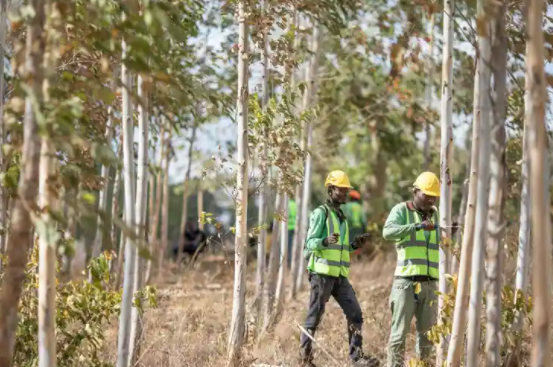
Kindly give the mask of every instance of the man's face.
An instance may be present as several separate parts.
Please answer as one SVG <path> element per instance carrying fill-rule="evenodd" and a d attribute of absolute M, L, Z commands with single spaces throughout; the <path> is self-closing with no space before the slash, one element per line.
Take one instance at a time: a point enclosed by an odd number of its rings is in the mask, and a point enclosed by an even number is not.
<path fill-rule="evenodd" d="M 350 189 L 348 188 L 344 188 L 333 186 L 332 187 L 330 191 L 330 197 L 332 201 L 337 202 L 343 204 L 347 202 L 348 195 Z"/>
<path fill-rule="evenodd" d="M 435 205 L 437 198 L 437 197 L 424 194 L 421 190 L 417 189 L 416 188 L 415 193 L 414 201 L 417 207 L 423 210 L 427 211 L 427 210 L 431 209 L 431 207 Z"/>

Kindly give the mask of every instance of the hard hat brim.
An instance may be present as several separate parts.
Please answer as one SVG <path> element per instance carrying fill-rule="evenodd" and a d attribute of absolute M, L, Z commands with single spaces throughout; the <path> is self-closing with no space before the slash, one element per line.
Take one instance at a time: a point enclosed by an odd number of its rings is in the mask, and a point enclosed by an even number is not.
<path fill-rule="evenodd" d="M 436 197 L 440 197 L 440 193 L 435 191 L 421 189 L 417 187 L 420 190 L 426 195 Z"/>

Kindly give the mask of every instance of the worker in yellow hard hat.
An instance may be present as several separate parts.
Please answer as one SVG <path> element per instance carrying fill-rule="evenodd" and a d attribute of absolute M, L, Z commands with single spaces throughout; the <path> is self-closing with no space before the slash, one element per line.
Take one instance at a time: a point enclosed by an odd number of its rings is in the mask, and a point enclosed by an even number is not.
<path fill-rule="evenodd" d="M 349 231 L 347 219 L 340 207 L 348 201 L 348 192 L 352 189 L 348 176 L 342 171 L 332 171 L 328 176 L 325 183 L 328 194 L 328 201 L 313 211 L 311 215 L 306 240 L 304 246 L 304 256 L 307 262 L 308 278 L 311 285 L 309 307 L 305 323 L 305 330 L 313 337 L 322 317 L 331 294 L 341 307 L 347 319 L 348 329 L 349 353 L 353 366 L 379 366 L 378 360 L 365 355 L 362 350 L 362 333 L 363 315 L 355 293 L 348 279 L 350 266 L 350 254 L 362 245 L 367 235 L 356 236 L 353 241 L 349 242 Z M 312 351 L 312 342 L 310 336 L 302 332 L 301 337 L 301 366 L 314 367 Z"/>
<path fill-rule="evenodd" d="M 397 254 L 397 263 L 390 298 L 390 303 L 392 314 L 392 322 L 388 350 L 387 367 L 404 367 L 405 339 L 409 331 L 412 318 L 416 316 L 417 346 L 417 357 L 423 362 L 428 360 L 432 350 L 432 343 L 427 339 L 426 332 L 435 324 L 437 313 L 436 290 L 439 277 L 439 245 L 441 237 L 441 231 L 437 225 L 439 216 L 435 205 L 440 195 L 440 180 L 433 172 L 424 172 L 416 178 L 412 189 L 414 196 L 412 201 L 399 203 L 390 211 L 383 230 L 383 238 L 395 242 Z"/>

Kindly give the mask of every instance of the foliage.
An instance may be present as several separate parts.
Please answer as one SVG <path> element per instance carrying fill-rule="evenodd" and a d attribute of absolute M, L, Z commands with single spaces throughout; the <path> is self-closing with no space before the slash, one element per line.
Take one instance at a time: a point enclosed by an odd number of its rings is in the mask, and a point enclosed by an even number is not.
<path fill-rule="evenodd" d="M 91 262 L 91 266 L 94 270 L 94 282 L 90 283 L 84 280 L 74 280 L 64 284 L 57 282 L 56 297 L 56 319 L 57 363 L 60 367 L 77 365 L 95 367 L 108 367 L 105 356 L 105 333 L 106 325 L 110 324 L 118 314 L 122 293 L 109 287 L 109 279 L 108 258 L 105 254 Z M 18 325 L 14 356 L 14 365 L 21 367 L 30 367 L 38 365 L 38 273 L 38 252 L 36 250 L 27 266 L 25 282 L 20 304 Z"/>

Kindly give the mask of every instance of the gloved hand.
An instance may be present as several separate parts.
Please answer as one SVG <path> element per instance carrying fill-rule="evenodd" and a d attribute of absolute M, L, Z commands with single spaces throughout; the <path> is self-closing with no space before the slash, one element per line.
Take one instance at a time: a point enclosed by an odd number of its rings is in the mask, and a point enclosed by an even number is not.
<path fill-rule="evenodd" d="M 339 233 L 334 233 L 327 237 L 328 238 L 323 239 L 322 244 L 325 247 L 329 247 L 327 246 L 332 245 L 338 243 L 339 239 Z"/>
<path fill-rule="evenodd" d="M 367 240 L 371 237 L 371 234 L 369 233 L 364 233 L 366 234 L 356 236 L 354 239 L 352 243 L 352 247 L 355 249 L 357 249 L 362 246 L 365 242 Z"/>
<path fill-rule="evenodd" d="M 422 229 L 426 231 L 431 231 L 435 229 L 435 225 L 430 220 L 426 220 L 421 223 L 419 223 L 416 227 L 417 231 Z"/>

